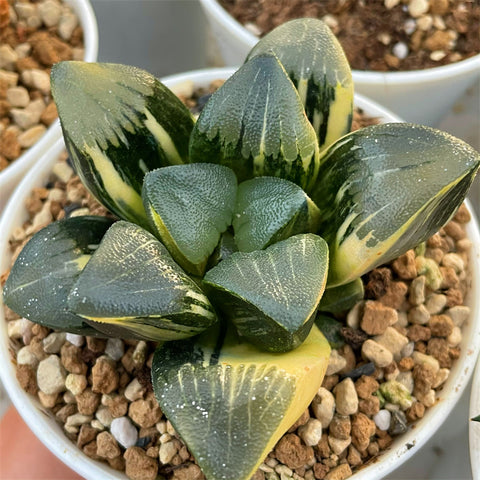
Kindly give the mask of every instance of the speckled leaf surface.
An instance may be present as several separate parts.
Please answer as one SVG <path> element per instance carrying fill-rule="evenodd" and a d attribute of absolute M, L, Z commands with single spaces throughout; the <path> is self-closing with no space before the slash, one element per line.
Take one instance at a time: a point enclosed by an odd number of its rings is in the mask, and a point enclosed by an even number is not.
<path fill-rule="evenodd" d="M 200 276 L 204 274 L 207 261 L 218 243 L 221 235 L 231 223 L 237 190 L 237 182 L 234 172 L 230 169 L 221 165 L 205 163 L 191 164 L 166 167 L 148 173 L 145 177 L 142 195 L 146 211 L 153 231 L 167 248 L 175 260 L 188 272 Z"/>
<path fill-rule="evenodd" d="M 84 318 L 100 331 L 112 336 L 160 341 L 186 338 L 201 332 L 216 322 L 216 316 L 211 304 L 196 284 L 174 261 L 164 246 L 152 235 L 138 226 L 127 222 L 121 221 L 115 223 L 108 231 L 99 247 L 78 279 L 68 298 L 69 309 Z"/>
<path fill-rule="evenodd" d="M 213 94 L 200 115 L 192 133 L 190 145 L 190 158 L 192 162 L 207 162 L 223 164 L 234 170 L 240 182 L 258 176 L 275 176 L 288 179 L 304 188 L 308 187 L 315 179 L 318 168 L 319 151 L 316 135 L 305 114 L 299 95 L 282 66 L 274 55 L 261 55 L 246 63 Z"/>
<path fill-rule="evenodd" d="M 314 233 L 318 230 L 320 217 L 318 208 L 298 185 L 284 179 L 273 177 L 259 177 L 241 183 L 238 188 L 233 225 L 235 233 L 235 240 L 240 251 L 249 252 L 263 249 L 269 245 L 300 233 Z"/>
<path fill-rule="evenodd" d="M 340 285 L 351 281 L 377 266 L 399 256 L 428 238 L 444 225 L 462 202 L 480 165 L 480 155 L 464 142 L 443 132 L 427 127 L 409 124 L 395 123 L 371 126 L 345 136 L 328 149 L 323 158 L 317 182 L 311 196 L 321 211 L 322 221 L 319 233 L 328 243 L 330 256 L 329 286 Z"/>
<path fill-rule="evenodd" d="M 194 123 L 190 112 L 175 95 L 152 75 L 145 71 L 134 67 L 115 64 L 78 62 L 59 62 L 51 70 L 52 91 L 57 107 L 67 148 L 82 182 L 101 203 L 121 218 L 146 225 L 146 219 L 141 197 L 143 178 L 146 172 L 162 166 L 185 163 L 188 158 L 188 141 Z"/>
<path fill-rule="evenodd" d="M 155 394 L 162 410 L 190 449 L 206 477 L 210 480 L 249 480 L 283 433 L 299 418 L 313 398 L 321 384 L 328 362 L 331 347 L 315 325 L 304 343 L 294 351 L 281 355 L 262 352 L 247 343 L 243 343 L 230 331 L 226 333 L 215 328 L 196 338 L 182 342 L 167 342 L 155 351 L 152 368 L 152 382 Z"/>
<path fill-rule="evenodd" d="M 66 307 L 68 294 L 106 232 L 113 222 L 105 217 L 86 216 L 84 217 L 75 217 L 52 223 L 35 234 L 24 247 L 13 265 L 3 291 L 4 302 L 10 308 L 23 317 L 50 328 L 85 335 L 98 335 L 97 331 L 85 323 L 84 319 L 68 311 Z"/>
<path fill-rule="evenodd" d="M 235 325 L 240 334 L 259 348 L 275 352 L 284 352 L 298 347 L 308 334 L 312 326 L 316 310 L 325 286 L 328 267 L 328 249 L 324 240 L 314 234 L 301 234 L 277 243 L 261 251 L 234 253 L 205 274 L 204 283 L 211 300 Z"/>
<path fill-rule="evenodd" d="M 273 52 L 285 68 L 298 91 L 307 115 L 317 134 L 321 151 L 342 136 L 350 131 L 353 114 L 353 83 L 350 67 L 344 52 L 336 37 L 324 22 L 315 18 L 302 18 L 289 21 L 279 26 L 260 39 L 248 55 L 247 60 L 264 53 Z"/>

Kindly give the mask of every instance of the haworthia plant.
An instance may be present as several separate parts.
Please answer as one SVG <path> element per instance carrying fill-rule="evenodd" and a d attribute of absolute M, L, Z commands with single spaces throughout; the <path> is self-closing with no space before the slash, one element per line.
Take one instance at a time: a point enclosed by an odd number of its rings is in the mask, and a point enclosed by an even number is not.
<path fill-rule="evenodd" d="M 342 136 L 350 131 L 353 114 L 353 82 L 349 64 L 341 46 L 334 34 L 324 22 L 314 18 L 301 18 L 284 23 L 263 37 L 253 48 L 248 55 L 247 60 L 262 54 L 273 52 L 282 64 L 289 75 L 298 91 L 307 115 L 317 134 L 321 151 Z"/>
<path fill-rule="evenodd" d="M 247 253 L 240 252 L 234 253 L 205 274 L 204 283 L 213 301 L 235 325 L 240 335 L 261 349 L 273 352 L 284 352 L 297 347 L 304 341 L 312 326 L 317 307 L 325 287 L 328 264 L 328 250 L 325 241 L 314 234 L 301 234 L 277 243 L 264 250 Z"/>
<path fill-rule="evenodd" d="M 161 341 L 186 338 L 198 334 L 216 322 L 216 315 L 209 301 L 191 278 L 175 263 L 166 249 L 155 237 L 140 227 L 128 222 L 118 221 L 108 230 L 102 242 L 74 285 L 68 298 L 68 308 L 98 329 L 110 336 Z"/>
<path fill-rule="evenodd" d="M 142 195 L 146 211 L 153 231 L 168 249 L 175 260 L 189 273 L 200 276 L 204 274 L 208 259 L 219 242 L 220 236 L 231 223 L 234 209 L 237 189 L 237 182 L 234 172 L 230 169 L 221 165 L 199 163 L 166 167 L 150 172 L 145 177 Z"/>
<path fill-rule="evenodd" d="M 348 310 L 356 304 L 356 302 L 364 298 L 364 290 L 363 283 L 361 278 L 358 278 L 349 283 L 326 289 L 321 299 L 319 306 L 319 310 L 323 312 L 340 313 Z"/>
<path fill-rule="evenodd" d="M 262 249 L 274 243 L 300 233 L 314 233 L 319 229 L 320 213 L 317 207 L 299 186 L 287 180 L 275 177 L 259 177 L 241 183 L 238 188 L 233 225 L 235 233 L 235 241 L 240 251 L 248 252 Z"/>
<path fill-rule="evenodd" d="M 230 479 L 249 480 L 283 433 L 299 418 L 313 398 L 321 384 L 328 362 L 330 351 L 329 344 L 315 325 L 304 343 L 294 351 L 281 355 L 262 352 L 247 343 L 242 343 L 232 331 L 209 331 L 198 338 L 184 342 L 167 342 L 157 350 L 153 360 L 152 375 L 154 391 L 160 406 L 195 457 L 207 479 L 212 480 Z"/>
<path fill-rule="evenodd" d="M 101 203 L 121 218 L 146 225 L 146 219 L 141 197 L 143 178 L 146 172 L 166 165 L 181 164 L 188 161 L 188 141 L 193 125 L 193 117 L 180 100 L 151 74 L 137 68 L 118 64 L 71 62 L 59 62 L 53 66 L 51 75 L 52 91 L 57 107 L 66 145 L 76 170 L 84 184 Z"/>
<path fill-rule="evenodd" d="M 329 244 L 330 264 L 328 284 L 332 286 L 348 283 L 377 266 L 399 256 L 428 238 L 447 222 L 464 198 L 480 165 L 480 155 L 466 143 L 450 135 L 428 127 L 398 123 L 371 126 L 345 136 L 330 147 L 323 157 L 318 179 L 311 196 L 321 211 L 321 225 L 319 233 Z"/>
<path fill-rule="evenodd" d="M 72 287 L 95 251 L 113 221 L 103 217 L 85 216 L 54 222 L 35 234 L 23 248 L 11 270 L 3 290 L 4 303 L 21 316 L 47 327 L 84 335 L 98 335 L 98 331 L 87 324 L 84 319 L 67 310 L 67 297 Z"/>
<path fill-rule="evenodd" d="M 313 183 L 318 169 L 319 153 L 316 135 L 306 116 L 299 96 L 283 67 L 274 55 L 260 55 L 245 64 L 216 91 L 205 106 L 193 130 L 190 143 L 190 161 L 195 162 L 208 162 L 224 164 L 234 170 L 240 182 L 258 176 L 276 176 L 288 179 L 305 189 Z"/>

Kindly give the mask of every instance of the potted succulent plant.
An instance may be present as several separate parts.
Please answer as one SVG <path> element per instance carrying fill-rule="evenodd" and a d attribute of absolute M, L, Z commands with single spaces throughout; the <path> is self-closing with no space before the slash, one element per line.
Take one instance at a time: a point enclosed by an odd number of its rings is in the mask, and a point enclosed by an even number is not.
<path fill-rule="evenodd" d="M 468 88 L 478 81 L 480 68 L 480 52 L 473 56 L 457 62 L 431 68 L 418 67 L 417 69 L 406 71 L 379 71 L 354 69 L 353 74 L 356 90 L 386 106 L 408 121 L 429 125 L 436 125 Z M 214 34 L 218 41 L 219 50 L 226 65 L 239 65 L 243 60 L 250 49 L 258 42 L 259 36 L 240 23 L 216 0 L 199 0 L 202 6 Z M 421 5 L 422 15 L 418 14 L 403 28 L 415 30 L 420 23 L 428 20 L 431 25 L 434 14 L 427 15 L 429 2 L 402 2 L 412 3 L 412 7 L 399 5 L 398 1 L 385 2 L 385 15 L 392 15 L 391 8 L 414 8 L 413 3 Z M 352 22 L 353 28 L 358 28 L 358 23 Z M 444 4 L 449 2 L 435 2 Z M 429 17 L 420 19 L 415 17 Z M 443 32 L 447 28 L 443 25 Z M 419 33 L 423 31 L 418 27 Z"/>
<path fill-rule="evenodd" d="M 2 211 L 11 193 L 21 179 L 32 166 L 61 136 L 61 129 L 58 120 L 52 123 L 41 137 L 31 146 L 5 168 L 0 171 L 0 212 Z M 98 50 L 98 30 L 95 15 L 89 0 L 65 0 L 65 4 L 71 7 L 78 19 L 78 23 L 82 28 L 83 35 L 84 53 L 83 60 L 89 62 L 97 60 Z M 33 16 L 34 8 L 28 10 L 29 4 L 23 7 L 25 16 L 20 19 L 25 23 L 27 20 L 27 13 L 30 12 Z M 7 10 L 7 19 L 19 17 L 14 11 L 13 3 L 9 8 L 10 14 Z M 65 30 L 66 23 L 71 22 L 70 17 L 66 14 L 64 23 L 63 30 Z M 48 25 L 44 27 L 46 32 L 47 27 L 52 28 L 52 25 L 47 18 Z M 14 79 L 18 74 L 14 72 L 10 72 Z M 40 26 L 44 25 L 36 13 L 37 20 L 40 20 Z M 9 1 L 5 0 L 4 3 L 8 8 Z M 61 48 L 57 44 L 55 48 Z M 12 79 L 12 86 L 15 82 Z M 5 26 L 9 24 L 8 20 Z M 59 4 L 58 9 L 61 8 Z"/>
<path fill-rule="evenodd" d="M 54 223 L 37 232 L 21 251 L 8 275 L 3 292 L 4 302 L 20 315 L 42 326 L 81 335 L 133 339 L 159 343 L 152 362 L 152 383 L 159 406 L 189 448 L 207 478 L 250 478 L 280 437 L 305 410 L 321 386 L 331 351 L 315 312 L 350 308 L 363 291 L 358 279 L 377 266 L 394 259 L 428 239 L 450 218 L 462 201 L 480 164 L 479 154 L 463 142 L 436 130 L 412 124 L 392 123 L 349 132 L 353 106 L 353 88 L 349 66 L 337 41 L 321 21 L 297 21 L 294 34 L 259 43 L 241 68 L 208 100 L 197 122 L 168 88 L 146 72 L 120 65 L 67 62 L 56 65 L 52 73 L 53 91 L 59 112 L 66 145 L 79 176 L 93 195 L 119 219 L 81 216 Z M 320 56 L 312 44 L 327 44 L 329 56 Z M 395 404 L 390 391 L 382 391 Z M 462 366 L 457 378 L 466 376 Z"/>

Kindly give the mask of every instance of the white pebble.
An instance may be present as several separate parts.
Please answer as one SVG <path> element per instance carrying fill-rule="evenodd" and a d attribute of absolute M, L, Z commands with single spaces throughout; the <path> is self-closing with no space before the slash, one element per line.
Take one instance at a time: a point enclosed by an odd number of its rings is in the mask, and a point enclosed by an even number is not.
<path fill-rule="evenodd" d="M 173 458 L 177 453 L 177 449 L 175 443 L 171 441 L 167 442 L 160 445 L 159 452 L 159 459 L 162 464 L 166 464 L 170 463 Z"/>
<path fill-rule="evenodd" d="M 412 372 L 408 371 L 404 372 L 400 372 L 397 376 L 395 380 L 400 383 L 407 389 L 410 394 L 412 394 L 414 389 L 414 381 Z"/>
<path fill-rule="evenodd" d="M 133 447 L 136 443 L 138 438 L 138 433 L 136 428 L 128 418 L 124 416 L 125 417 L 121 417 L 113 419 L 110 426 L 110 431 L 114 438 L 125 448 Z"/>
<path fill-rule="evenodd" d="M 470 314 L 470 307 L 461 305 L 463 306 L 456 306 L 452 307 L 445 312 L 452 320 L 455 326 L 461 327 L 465 321 L 469 318 Z"/>
<path fill-rule="evenodd" d="M 447 338 L 447 341 L 450 346 L 455 347 L 459 345 L 461 343 L 462 339 L 462 332 L 460 328 L 456 326 L 454 326 L 451 333 Z"/>
<path fill-rule="evenodd" d="M 450 369 L 446 368 L 441 368 L 437 373 L 435 377 L 434 381 L 432 385 L 432 388 L 437 388 L 443 384 L 448 378 L 450 373 Z"/>
<path fill-rule="evenodd" d="M 54 354 L 59 353 L 61 348 L 65 342 L 66 333 L 62 332 L 52 332 L 46 337 L 42 340 L 43 350 L 47 353 Z"/>
<path fill-rule="evenodd" d="M 125 398 L 131 402 L 142 398 L 143 396 L 144 391 L 144 387 L 142 386 L 137 378 L 134 378 L 127 386 L 124 393 Z"/>
<path fill-rule="evenodd" d="M 429 1 L 427 0 L 411 0 L 409 3 L 408 7 L 408 11 L 411 16 L 415 18 L 417 18 L 424 14 L 428 11 L 429 7 Z"/>
<path fill-rule="evenodd" d="M 347 377 L 336 385 L 333 392 L 335 396 L 336 410 L 340 415 L 352 415 L 358 411 L 358 397 L 352 378 Z"/>
<path fill-rule="evenodd" d="M 65 426 L 76 427 L 80 426 L 84 424 L 90 423 L 93 417 L 90 415 L 85 415 L 78 413 L 71 415 L 66 419 Z"/>
<path fill-rule="evenodd" d="M 413 19 L 407 19 L 404 24 L 404 30 L 407 35 L 409 35 L 413 34 L 416 30 L 416 21 Z"/>
<path fill-rule="evenodd" d="M 380 430 L 385 431 L 389 429 L 390 425 L 391 415 L 390 411 L 389 411 L 385 409 L 381 409 L 378 413 L 373 416 L 373 419 L 376 425 L 379 429 Z"/>
<path fill-rule="evenodd" d="M 408 312 L 408 319 L 411 323 L 416 324 L 422 325 L 427 324 L 430 318 L 430 314 L 424 304 L 411 308 Z"/>
<path fill-rule="evenodd" d="M 423 304 L 425 300 L 425 296 L 426 278 L 424 275 L 421 275 L 413 279 L 409 288 L 409 300 L 412 305 L 417 306 Z"/>
<path fill-rule="evenodd" d="M 17 1 L 14 7 L 19 19 L 23 19 L 25 20 L 30 17 L 37 14 L 37 5 L 33 3 L 27 2 Z"/>
<path fill-rule="evenodd" d="M 49 395 L 59 393 L 65 390 L 65 386 L 66 372 L 57 355 L 50 355 L 39 363 L 37 371 L 37 383 L 40 390 L 44 393 Z"/>
<path fill-rule="evenodd" d="M 31 50 L 31 45 L 28 43 L 20 43 L 22 44 L 18 44 L 15 48 L 15 52 L 16 51 L 19 58 L 24 58 L 28 56 L 30 54 Z"/>
<path fill-rule="evenodd" d="M 408 357 L 412 356 L 413 352 L 414 352 L 415 344 L 413 341 L 411 341 L 402 349 L 401 353 L 401 357 Z"/>
<path fill-rule="evenodd" d="M 388 327 L 383 334 L 375 336 L 374 339 L 376 342 L 386 348 L 393 354 L 394 360 L 399 361 L 402 357 L 401 353 L 403 349 L 409 342 L 408 338 L 400 333 L 394 327 Z"/>
<path fill-rule="evenodd" d="M 46 128 L 43 124 L 39 124 L 29 128 L 29 129 L 22 133 L 18 137 L 18 142 L 22 148 L 29 148 L 35 144 L 44 134 L 46 132 Z"/>
<path fill-rule="evenodd" d="M 340 355 L 336 349 L 332 349 L 330 354 L 329 361 L 325 375 L 329 376 L 335 374 L 341 370 L 346 366 L 347 362 L 345 358 Z"/>
<path fill-rule="evenodd" d="M 61 5 L 55 0 L 46 0 L 38 4 L 38 11 L 41 18 L 43 22 L 47 27 L 51 27 L 57 25 L 59 21 L 62 11 Z"/>
<path fill-rule="evenodd" d="M 67 12 L 62 15 L 59 20 L 58 27 L 58 32 L 60 36 L 63 40 L 69 40 L 71 37 L 73 32 L 78 24 L 78 19 L 76 15 L 70 12 Z"/>
<path fill-rule="evenodd" d="M 348 312 L 346 321 L 348 326 L 354 329 L 358 329 L 360 324 L 361 313 L 364 307 L 365 302 L 363 300 L 356 303 L 354 307 Z"/>
<path fill-rule="evenodd" d="M 385 367 L 390 364 L 393 360 L 393 354 L 388 349 L 371 339 L 368 339 L 363 343 L 361 351 L 363 356 L 370 361 L 372 361 L 376 366 L 381 368 Z"/>
<path fill-rule="evenodd" d="M 318 419 L 314 418 L 310 418 L 307 423 L 303 425 L 298 428 L 298 434 L 302 439 L 307 446 L 314 446 L 318 444 L 321 439 L 322 435 L 322 424 Z"/>
<path fill-rule="evenodd" d="M 65 380 L 65 385 L 67 389 L 75 395 L 79 395 L 84 391 L 88 384 L 87 378 L 83 375 L 70 373 L 72 374 L 68 374 Z"/>
<path fill-rule="evenodd" d="M 465 267 L 463 259 L 458 254 L 454 253 L 448 253 L 443 256 L 441 264 L 446 267 L 452 267 L 455 271 L 457 274 L 463 272 L 465 269 Z"/>
<path fill-rule="evenodd" d="M 106 343 L 105 353 L 109 356 L 116 361 L 120 360 L 124 354 L 124 344 L 122 340 L 118 338 L 109 338 Z"/>
<path fill-rule="evenodd" d="M 7 324 L 7 333 L 9 338 L 14 339 L 18 339 L 23 337 L 23 335 L 30 325 L 30 321 L 24 318 L 10 321 Z"/>
<path fill-rule="evenodd" d="M 262 33 L 262 31 L 255 23 L 251 22 L 246 22 L 244 25 L 244 26 L 248 31 L 257 36 L 260 36 Z"/>
<path fill-rule="evenodd" d="M 23 347 L 17 352 L 17 364 L 22 365 L 29 365 L 35 368 L 38 365 L 39 361 L 28 345 Z"/>
<path fill-rule="evenodd" d="M 52 170 L 52 173 L 61 181 L 65 183 L 67 183 L 74 174 L 74 172 L 72 168 L 65 162 L 56 162 Z"/>
<path fill-rule="evenodd" d="M 432 52 L 431 52 L 429 56 L 429 58 L 433 61 L 440 61 L 444 58 L 445 58 L 447 54 L 445 51 L 441 50 L 436 50 Z"/>
<path fill-rule="evenodd" d="M 433 372 L 436 374 L 439 371 L 440 367 L 439 363 L 437 359 L 430 355 L 427 355 L 417 351 L 414 351 L 412 355 L 415 364 L 425 365 L 429 365 L 433 368 Z"/>
<path fill-rule="evenodd" d="M 76 402 L 76 398 L 74 394 L 73 396 L 73 393 L 67 390 L 64 394 L 63 397 L 63 401 L 67 404 L 75 404 Z"/>
<path fill-rule="evenodd" d="M 429 31 L 433 24 L 433 19 L 431 15 L 424 15 L 417 19 L 417 25 L 420 30 L 425 31 Z"/>
<path fill-rule="evenodd" d="M 50 77 L 47 72 L 37 69 L 30 70 L 31 74 L 31 86 L 37 89 L 42 93 L 46 95 L 50 93 Z"/>
<path fill-rule="evenodd" d="M 91 426 L 97 430 L 102 431 L 106 428 L 105 427 L 99 420 L 95 419 L 94 418 L 91 422 Z"/>
<path fill-rule="evenodd" d="M 81 335 L 71 333 L 67 333 L 66 336 L 66 341 L 70 342 L 73 345 L 80 347 L 85 343 L 85 337 Z M 62 194 L 63 196 L 63 191 Z M 50 199 L 53 200 L 55 199 Z"/>
<path fill-rule="evenodd" d="M 315 396 L 312 402 L 312 410 L 315 416 L 321 423 L 323 428 L 326 429 L 329 425 L 334 415 L 335 409 L 335 399 L 332 393 L 328 390 L 323 387 L 320 387 Z"/>
<path fill-rule="evenodd" d="M 339 455 L 343 453 L 345 450 L 351 443 L 352 439 L 353 438 L 349 437 L 345 439 L 340 439 L 335 437 L 331 435 L 330 435 L 326 438 L 328 439 L 328 443 L 335 455 Z"/>
<path fill-rule="evenodd" d="M 414 392 L 417 399 L 419 401 L 424 404 L 425 407 L 429 408 L 435 405 L 436 401 L 436 397 L 435 390 L 431 389 L 426 393 L 420 392 Z"/>
<path fill-rule="evenodd" d="M 387 9 L 389 10 L 393 8 L 399 4 L 400 2 L 400 0 L 384 0 L 384 4 Z"/>
<path fill-rule="evenodd" d="M 446 305 L 447 299 L 446 295 L 440 294 L 432 294 L 427 297 L 425 302 L 425 306 L 428 312 L 432 315 L 440 313 Z"/>
<path fill-rule="evenodd" d="M 95 414 L 96 418 L 104 427 L 110 427 L 113 420 L 113 417 L 110 411 L 107 407 L 103 406 L 99 408 L 98 408 Z"/>
<path fill-rule="evenodd" d="M 19 77 L 19 74 L 15 72 L 5 71 L 7 70 L 0 69 L 0 82 L 5 83 L 7 87 L 10 87 L 17 86 Z"/>
<path fill-rule="evenodd" d="M 393 55 L 401 60 L 406 58 L 408 56 L 409 50 L 407 44 L 403 42 L 397 42 L 397 43 L 393 45 L 392 50 Z"/>
<path fill-rule="evenodd" d="M 30 97 L 27 89 L 23 87 L 19 86 L 20 87 L 10 87 L 6 92 L 6 98 L 12 107 L 25 108 L 30 102 Z"/>

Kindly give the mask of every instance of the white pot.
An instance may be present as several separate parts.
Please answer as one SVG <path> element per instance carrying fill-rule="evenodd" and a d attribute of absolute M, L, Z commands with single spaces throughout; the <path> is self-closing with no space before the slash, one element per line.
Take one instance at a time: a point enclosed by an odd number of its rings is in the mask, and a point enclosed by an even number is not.
<path fill-rule="evenodd" d="M 472 317 L 463 330 L 463 338 L 461 346 L 461 356 L 452 369 L 450 376 L 440 394 L 438 405 L 428 410 L 424 418 L 405 434 L 397 438 L 389 449 L 370 465 L 357 472 L 351 480 L 379 480 L 399 466 L 419 450 L 441 425 L 459 399 L 471 375 L 476 357 L 480 347 L 480 300 L 472 293 L 480 290 L 480 234 L 476 221 L 472 220 L 467 228 L 468 237 L 473 241 L 472 262 L 474 281 L 468 303 L 472 309 Z M 0 376 L 12 401 L 27 424 L 42 442 L 61 460 L 72 469 L 89 480 L 108 479 L 126 480 L 126 476 L 88 457 L 75 446 L 64 434 L 61 428 L 51 415 L 39 414 L 44 410 L 36 399 L 26 393 L 16 380 L 15 367 L 11 362 L 9 351 L 9 343 L 1 298 L 0 294 Z M 33 188 L 43 186 L 47 183 L 52 168 L 64 147 L 63 140 L 58 140 L 53 147 L 32 169 L 21 182 L 11 198 L 0 221 L 0 274 L 7 270 L 11 261 L 11 254 L 9 248 L 9 240 L 15 228 L 21 226 L 28 217 L 25 207 L 25 203 Z M 166 77 L 161 80 L 174 91 L 185 91 L 192 85 L 196 87 L 207 87 L 214 80 L 227 78 L 235 71 L 231 69 L 206 69 Z M 396 122 L 401 121 L 397 116 L 367 98 L 358 95 L 354 98 L 356 106 L 362 108 L 367 115 L 379 118 L 381 122 Z M 410 449 L 406 445 L 414 445 Z"/>
<path fill-rule="evenodd" d="M 60 125 L 57 118 L 49 127 L 44 135 L 31 147 L 15 160 L 6 168 L 0 172 L 0 214 L 5 206 L 10 195 L 18 183 L 26 173 L 39 158 L 61 138 L 62 134 Z M 72 7 L 78 17 L 83 30 L 85 52 L 83 60 L 91 62 L 96 61 L 98 53 L 98 30 L 95 16 L 89 0 L 63 0 Z"/>
<path fill-rule="evenodd" d="M 429 69 L 400 72 L 381 72 L 352 70 L 353 78 L 356 91 L 373 99 L 391 110 L 407 121 L 431 126 L 436 125 L 468 88 L 480 80 L 480 53 L 468 59 L 448 65 Z M 199 0 L 202 6 L 215 37 L 224 63 L 229 66 L 234 66 L 242 64 L 251 48 L 257 43 L 259 38 L 248 30 L 235 19 L 215 0 Z"/>

